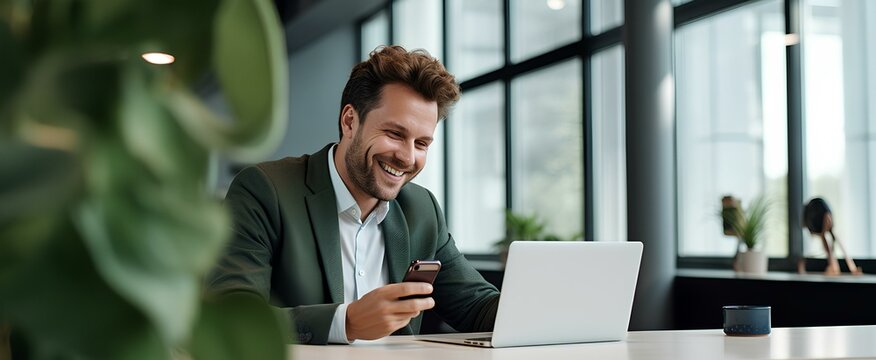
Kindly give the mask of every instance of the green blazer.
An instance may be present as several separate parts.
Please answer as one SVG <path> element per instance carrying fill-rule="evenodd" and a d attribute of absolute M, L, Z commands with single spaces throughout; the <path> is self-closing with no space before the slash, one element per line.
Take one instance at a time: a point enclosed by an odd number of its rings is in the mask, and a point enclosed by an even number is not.
<path fill-rule="evenodd" d="M 215 294 L 246 292 L 255 293 L 287 313 L 294 322 L 299 343 L 325 344 L 336 307 L 344 300 L 344 290 L 336 198 L 331 181 L 327 162 L 332 144 L 314 154 L 262 163 L 245 169 L 238 174 L 229 189 L 226 198 L 233 220 L 233 236 L 225 254 L 207 278 L 208 291 Z M 443 266 L 434 282 L 435 313 L 454 328 L 463 332 L 492 330 L 499 294 L 466 260 L 458 250 L 446 226 L 443 214 L 432 193 L 416 184 L 408 183 L 401 190 L 397 198 L 390 202 L 388 215 L 380 225 L 383 231 L 390 283 L 400 282 L 411 261 L 417 259 L 439 259 Z M 417 334 L 422 319 L 421 315 L 395 334 Z"/>

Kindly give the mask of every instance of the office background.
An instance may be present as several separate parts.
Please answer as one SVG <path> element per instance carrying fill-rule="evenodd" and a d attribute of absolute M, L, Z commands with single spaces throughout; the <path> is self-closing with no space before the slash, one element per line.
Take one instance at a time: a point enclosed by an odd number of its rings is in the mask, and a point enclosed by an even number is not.
<path fill-rule="evenodd" d="M 696 269 L 729 269 L 737 241 L 722 235 L 719 213 L 722 195 L 740 196 L 745 206 L 761 195 L 770 201 L 765 244 L 772 271 L 795 271 L 797 258 L 805 257 L 812 272 L 825 268 L 821 244 L 802 227 L 801 208 L 813 196 L 823 196 L 831 205 L 836 221 L 836 234 L 867 273 L 876 272 L 875 195 L 873 127 L 876 113 L 876 24 L 876 3 L 863 0 L 698 0 L 687 1 L 597 0 L 410 0 L 380 1 L 302 0 L 276 2 L 285 23 L 290 65 L 290 124 L 283 144 L 271 158 L 307 154 L 336 139 L 339 98 L 350 69 L 378 45 L 391 43 L 425 50 L 440 58 L 461 82 L 464 97 L 437 131 L 425 172 L 415 181 L 431 189 L 442 204 L 458 246 L 470 259 L 487 262 L 497 259 L 494 243 L 505 235 L 505 209 L 544 218 L 548 232 L 562 238 L 607 241 L 643 240 L 646 249 L 632 329 L 713 327 L 721 312 L 710 308 L 728 301 L 760 301 L 774 304 L 777 326 L 875 323 L 862 301 L 875 294 L 870 278 L 823 280 L 778 276 L 750 279 Z M 223 163 L 219 185 L 227 184 L 240 164 Z M 819 303 L 835 309 L 822 316 L 800 317 Z M 211 102 L 222 107 L 217 95 Z"/>

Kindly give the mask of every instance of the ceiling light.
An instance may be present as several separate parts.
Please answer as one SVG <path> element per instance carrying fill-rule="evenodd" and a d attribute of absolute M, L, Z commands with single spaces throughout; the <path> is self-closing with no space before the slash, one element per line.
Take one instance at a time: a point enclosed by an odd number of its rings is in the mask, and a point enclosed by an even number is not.
<path fill-rule="evenodd" d="M 547 0 L 547 5 L 550 9 L 555 10 L 559 10 L 563 9 L 566 5 L 566 4 L 565 0 Z"/>
<path fill-rule="evenodd" d="M 174 56 L 165 53 L 157 52 L 151 52 L 149 53 L 145 53 L 140 56 L 145 60 L 150 63 L 160 65 L 172 64 L 175 60 Z"/>

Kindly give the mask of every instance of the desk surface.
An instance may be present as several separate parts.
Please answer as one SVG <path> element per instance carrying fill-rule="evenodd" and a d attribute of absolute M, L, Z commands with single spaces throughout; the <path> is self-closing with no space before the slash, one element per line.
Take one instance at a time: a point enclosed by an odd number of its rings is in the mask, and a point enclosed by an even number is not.
<path fill-rule="evenodd" d="M 825 359 L 876 358 L 876 326 L 843 326 L 837 327 L 775 328 L 769 336 L 755 337 L 728 337 L 720 330 L 655 331 L 629 332 L 626 341 L 617 342 L 490 349 L 419 341 L 410 336 L 395 336 L 375 341 L 362 341 L 349 346 L 341 345 L 315 346 L 311 345 L 295 345 L 292 350 L 293 359 L 386 360 L 401 359 L 467 360 L 472 359 L 606 359 L 670 359 L 674 360 L 685 359 Z"/>

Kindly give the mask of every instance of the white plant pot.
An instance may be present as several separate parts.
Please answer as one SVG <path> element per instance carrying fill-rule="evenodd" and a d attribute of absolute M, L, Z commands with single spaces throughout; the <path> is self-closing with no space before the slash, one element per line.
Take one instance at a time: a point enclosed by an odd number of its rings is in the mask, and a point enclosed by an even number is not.
<path fill-rule="evenodd" d="M 743 273 L 758 274 L 764 274 L 767 272 L 768 264 L 768 258 L 765 252 L 754 250 L 749 250 L 745 252 L 740 252 L 737 256 L 737 261 L 738 271 Z"/>

